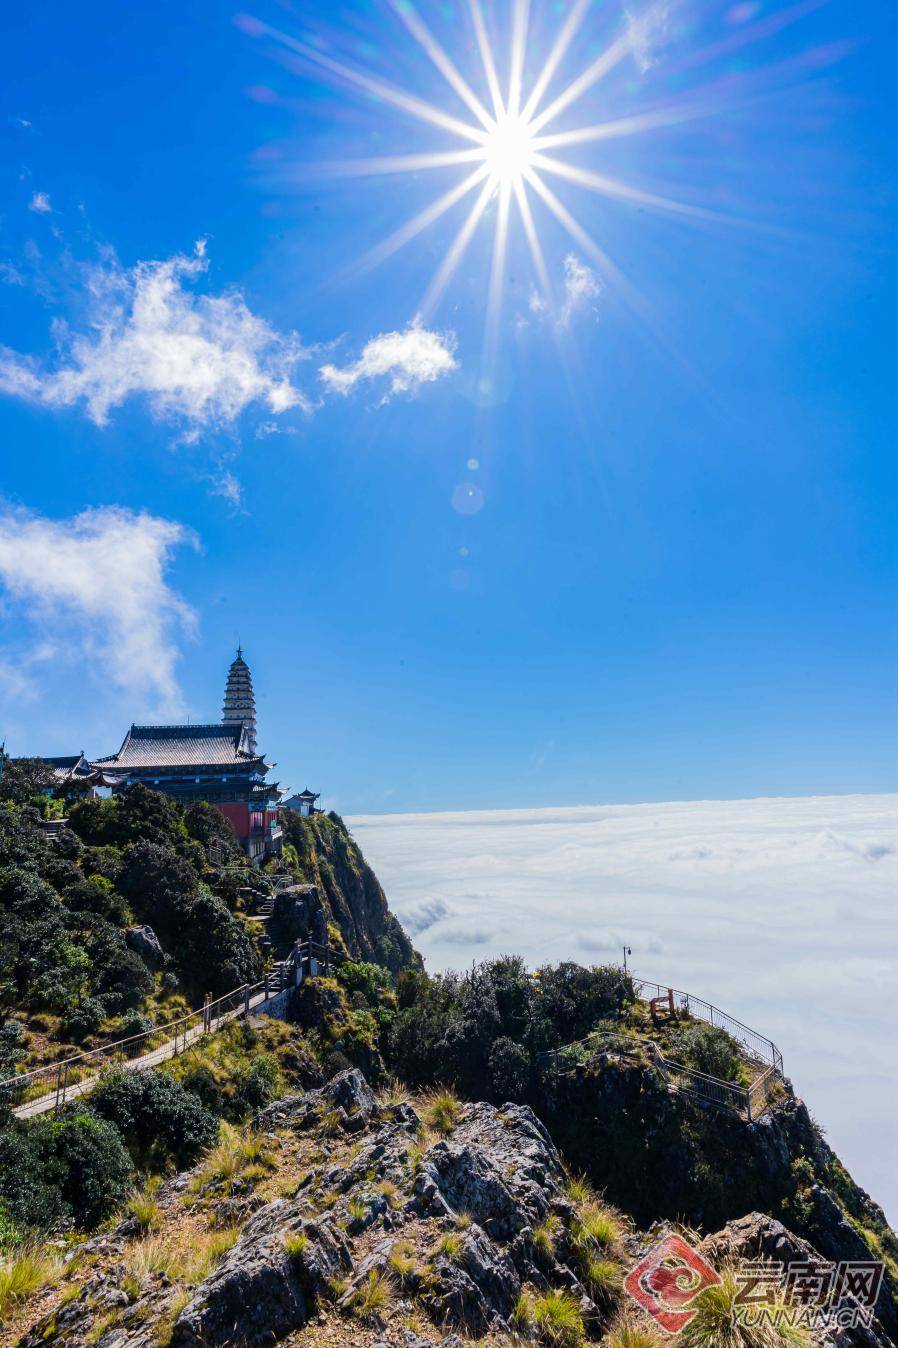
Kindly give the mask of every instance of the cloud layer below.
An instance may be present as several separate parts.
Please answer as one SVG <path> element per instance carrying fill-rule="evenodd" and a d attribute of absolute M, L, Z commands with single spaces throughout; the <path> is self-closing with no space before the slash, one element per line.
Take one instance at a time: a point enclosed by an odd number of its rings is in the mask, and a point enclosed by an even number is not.
<path fill-rule="evenodd" d="M 898 948 L 895 896 L 898 890 L 898 794 L 889 796 L 738 801 L 354 818 L 352 829 L 432 970 L 459 966 L 502 952 L 519 951 L 531 965 L 570 957 L 588 963 L 619 961 L 624 942 L 633 947 L 632 966 L 645 977 L 693 991 L 773 1037 L 784 1052 L 786 1068 L 850 1170 L 895 1219 L 898 1214 L 898 1125 L 894 1113 L 894 1021 L 882 1012 L 882 996 L 893 984 Z"/>

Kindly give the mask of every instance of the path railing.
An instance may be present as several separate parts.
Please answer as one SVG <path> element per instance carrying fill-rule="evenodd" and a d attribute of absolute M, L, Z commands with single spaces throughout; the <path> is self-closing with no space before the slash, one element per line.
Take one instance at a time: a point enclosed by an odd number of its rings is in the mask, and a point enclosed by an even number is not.
<path fill-rule="evenodd" d="M 541 1056 L 540 1064 L 545 1070 L 561 1073 L 575 1069 L 590 1058 L 601 1054 L 630 1059 L 646 1056 L 662 1077 L 668 1089 L 693 1100 L 737 1115 L 748 1123 L 756 1120 L 767 1109 L 782 1079 L 783 1056 L 773 1042 L 703 999 L 634 977 L 633 982 L 638 998 L 646 1000 L 672 992 L 675 1008 L 683 1017 L 696 1017 L 724 1030 L 739 1043 L 747 1059 L 762 1069 L 749 1085 L 719 1079 L 666 1057 L 656 1042 L 648 1036 L 623 1034 L 612 1031 L 597 1031 L 583 1039 Z"/>
<path fill-rule="evenodd" d="M 308 940 L 296 944 L 286 959 L 276 964 L 256 983 L 243 985 L 177 1019 L 166 1024 L 59 1061 L 45 1064 L 0 1081 L 0 1105 L 9 1108 L 18 1118 L 26 1118 L 61 1108 L 91 1089 L 103 1073 L 113 1067 L 128 1071 L 146 1070 L 182 1052 L 206 1035 L 216 1032 L 232 1021 L 261 1007 L 289 987 L 298 985 L 305 976 L 329 970 L 332 962 L 344 958 L 318 942 Z"/>

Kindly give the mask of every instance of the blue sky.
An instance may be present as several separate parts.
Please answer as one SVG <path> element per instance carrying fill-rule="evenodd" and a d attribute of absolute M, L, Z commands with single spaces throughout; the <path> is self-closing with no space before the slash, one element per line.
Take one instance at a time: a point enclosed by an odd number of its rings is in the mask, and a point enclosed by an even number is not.
<path fill-rule="evenodd" d="M 889 100 L 895 24 L 887 4 L 686 1 L 658 6 L 591 3 L 543 98 L 546 106 L 617 42 L 618 62 L 557 119 L 560 132 L 636 117 L 641 129 L 558 151 L 575 170 L 614 179 L 614 195 L 545 177 L 585 233 L 575 237 L 530 193 L 551 295 L 543 296 L 514 202 L 500 304 L 490 302 L 498 187 L 438 303 L 414 320 L 477 191 L 375 267 L 358 260 L 468 174 L 471 164 L 349 178 L 313 166 L 374 156 L 449 153 L 468 143 L 322 65 L 321 58 L 379 78 L 470 123 L 473 115 L 390 4 L 266 3 L 241 17 L 214 3 L 21 7 L 6 19 L 0 137 L 0 490 L 0 717 L 12 752 L 112 752 L 131 719 L 218 715 L 226 668 L 239 635 L 258 685 L 263 745 L 293 788 L 309 784 L 346 813 L 894 790 L 898 734 L 895 489 L 895 115 Z M 490 97 L 466 4 L 421 4 L 417 12 L 481 101 Z M 526 95 L 574 6 L 533 0 L 522 86 Z M 504 90 L 514 18 L 512 0 L 483 7 Z"/>

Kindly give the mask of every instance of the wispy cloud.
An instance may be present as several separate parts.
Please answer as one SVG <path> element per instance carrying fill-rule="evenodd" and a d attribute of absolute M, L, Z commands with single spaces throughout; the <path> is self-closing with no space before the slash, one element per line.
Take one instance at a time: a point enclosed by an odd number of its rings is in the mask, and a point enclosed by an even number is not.
<path fill-rule="evenodd" d="M 35 191 L 33 194 L 29 203 L 28 209 L 33 212 L 47 214 L 53 211 L 50 197 L 48 193 L 41 191 Z"/>
<path fill-rule="evenodd" d="M 0 512 L 0 589 L 3 593 L 5 614 L 26 637 L 15 661 L 20 686 L 30 666 L 48 658 L 79 659 L 94 666 L 112 686 L 130 692 L 144 709 L 172 714 L 182 708 L 175 672 L 179 651 L 178 636 L 194 627 L 194 612 L 169 584 L 166 574 L 175 548 L 195 542 L 191 533 L 174 521 L 108 506 L 59 521 L 17 509 Z"/>
<path fill-rule="evenodd" d="M 254 402 L 276 415 L 308 405 L 304 396 L 291 382 L 292 368 L 306 355 L 295 334 L 282 335 L 251 311 L 239 290 L 204 295 L 193 288 L 209 267 L 202 243 L 192 256 L 176 255 L 164 261 L 143 262 L 124 270 L 114 260 L 87 270 L 86 287 L 89 300 L 89 334 L 70 333 L 63 324 L 55 330 L 62 353 L 54 369 L 0 347 L 0 392 L 52 407 L 83 406 L 91 421 L 106 426 L 111 412 L 132 397 L 146 397 L 152 415 L 159 421 L 180 421 L 194 439 L 201 431 L 231 423 Z"/>
<path fill-rule="evenodd" d="M 415 392 L 423 383 L 432 382 L 457 369 L 455 354 L 456 344 L 454 334 L 425 329 L 417 319 L 402 332 L 395 331 L 379 335 L 369 340 L 357 361 L 343 367 L 327 364 L 320 368 L 320 376 L 327 389 L 346 395 L 360 382 L 387 378 L 389 382 L 389 394 Z"/>
<path fill-rule="evenodd" d="M 601 281 L 593 270 L 581 262 L 575 254 L 569 252 L 564 261 L 564 299 L 558 319 L 559 326 L 567 327 L 576 313 L 586 308 L 594 308 L 593 302 L 598 299 L 602 289 Z"/>
<path fill-rule="evenodd" d="M 631 49 L 636 63 L 641 73 L 645 74 L 657 63 L 672 35 L 673 0 L 659 0 L 654 4 L 649 4 L 638 10 L 625 6 Z"/>

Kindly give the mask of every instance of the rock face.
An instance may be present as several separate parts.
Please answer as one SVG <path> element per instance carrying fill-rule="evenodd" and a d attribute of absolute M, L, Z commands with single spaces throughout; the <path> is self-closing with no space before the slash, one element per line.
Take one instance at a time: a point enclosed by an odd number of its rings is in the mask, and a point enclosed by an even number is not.
<path fill-rule="evenodd" d="M 349 1132 L 361 1132 L 379 1112 L 376 1099 L 363 1075 L 358 1069 L 352 1068 L 338 1074 L 323 1086 L 299 1095 L 285 1097 L 262 1110 L 256 1117 L 256 1126 L 263 1130 L 287 1126 L 297 1130 L 304 1130 L 321 1122 L 325 1115 L 335 1118 L 343 1130 Z"/>
<path fill-rule="evenodd" d="M 173 1327 L 171 1348 L 221 1348 L 237 1342 L 248 1348 L 264 1348 L 307 1323 L 318 1298 L 333 1280 L 352 1268 L 348 1245 L 339 1230 L 328 1220 L 305 1220 L 296 1204 L 279 1199 L 259 1211 L 249 1222 L 242 1235 L 216 1271 L 202 1284 Z"/>
<path fill-rule="evenodd" d="M 280 815 L 286 838 L 297 850 L 303 879 L 317 888 L 330 918 L 339 928 L 347 949 L 354 959 L 381 961 L 394 971 L 421 962 L 403 930 L 389 910 L 383 889 L 342 820 L 334 814 L 305 817 L 284 809 Z"/>
<path fill-rule="evenodd" d="M 153 928 L 148 925 L 140 925 L 128 929 L 126 933 L 126 941 L 128 945 L 143 961 L 150 970 L 155 972 L 162 967 L 165 957 L 160 943 Z"/>

